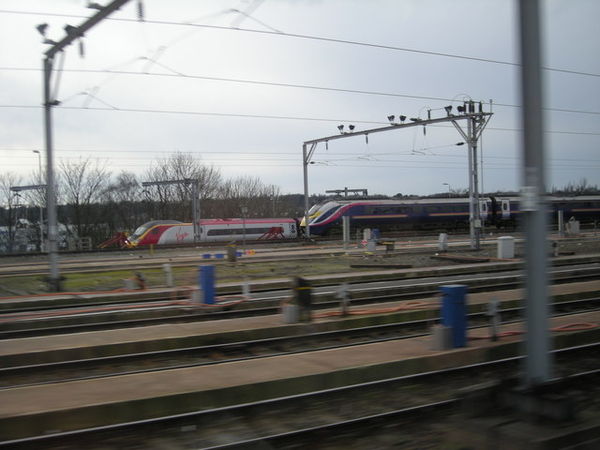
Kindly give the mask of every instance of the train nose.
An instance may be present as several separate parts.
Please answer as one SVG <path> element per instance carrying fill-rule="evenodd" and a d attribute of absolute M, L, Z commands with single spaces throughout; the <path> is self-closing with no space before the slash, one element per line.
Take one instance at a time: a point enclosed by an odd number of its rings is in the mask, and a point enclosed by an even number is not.
<path fill-rule="evenodd" d="M 125 246 L 128 248 L 133 248 L 137 246 L 137 242 L 127 239 L 125 241 Z"/>

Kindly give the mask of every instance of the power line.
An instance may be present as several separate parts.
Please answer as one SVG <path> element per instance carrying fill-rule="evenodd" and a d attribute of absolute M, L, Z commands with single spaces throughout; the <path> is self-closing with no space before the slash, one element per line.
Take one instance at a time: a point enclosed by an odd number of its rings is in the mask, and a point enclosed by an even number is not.
<path fill-rule="evenodd" d="M 241 156 L 247 159 L 259 159 L 263 161 L 296 161 L 297 152 L 254 152 L 250 154 L 244 151 L 232 151 L 174 150 L 170 149 L 154 150 L 118 149 L 88 149 L 84 148 L 72 149 L 57 148 L 56 152 L 67 153 L 91 153 L 96 154 L 115 153 L 126 156 L 130 154 L 162 154 L 180 153 L 200 156 L 216 154 L 230 156 L 239 160 Z M 329 162 L 346 161 L 367 156 L 374 157 L 373 161 L 393 161 L 380 156 L 413 156 L 417 158 L 456 158 L 465 159 L 463 154 L 449 154 L 445 155 L 433 154 L 415 154 L 410 152 L 360 153 L 347 153 L 327 152 L 325 156 L 335 156 L 346 157 L 342 159 L 328 159 Z M 580 158 L 549 158 L 549 161 L 582 163 L 587 162 L 600 164 L 600 159 Z M 29 153 L 36 149 L 32 148 L 0 148 L 0 151 L 22 152 Z M 489 159 L 516 161 L 520 158 L 509 156 L 490 156 L 485 157 Z M 426 148 L 417 149 L 423 151 L 433 148 L 451 147 L 455 152 L 454 146 L 446 145 Z M 134 161 L 138 159 L 126 158 L 116 158 L 120 161 L 125 160 Z M 0 158 L 14 158 L 14 154 L 10 156 L 0 154 Z M 219 159 L 209 161 L 231 161 L 231 159 Z M 461 163 L 453 161 L 438 161 L 454 164 Z M 25 155 L 26 158 L 36 158 L 35 156 Z"/>
<path fill-rule="evenodd" d="M 265 86 L 292 88 L 356 94 L 380 96 L 449 102 L 455 102 L 456 98 L 450 98 L 434 96 L 426 96 L 377 91 L 352 89 L 338 88 L 314 85 L 264 81 L 223 77 L 219 77 L 198 75 L 189 75 L 169 68 L 161 64 L 166 69 L 174 73 L 139 72 L 135 71 L 115 70 L 108 69 L 104 70 L 100 69 L 64 69 L 63 72 L 76 73 L 98 73 L 112 75 L 143 76 L 150 77 L 182 78 L 186 79 L 225 82 Z M 556 112 L 595 115 L 600 115 L 600 111 L 594 111 L 564 108 L 550 108 L 548 107 L 543 110 Z M 15 71 L 41 71 L 41 69 L 35 68 L 0 67 L 0 70 Z M 505 103 L 494 103 L 493 106 L 500 107 L 520 108 L 520 105 Z M 101 102 L 102 100 L 95 98 Z"/>
<path fill-rule="evenodd" d="M 294 33 L 290 33 L 242 28 L 235 28 L 223 26 L 182 22 L 144 19 L 144 23 L 156 25 L 181 26 L 240 32 L 293 38 L 359 46 L 364 47 L 419 54 L 488 63 L 513 67 L 519 67 L 520 64 L 508 61 L 477 57 L 441 52 L 414 49 L 410 48 L 364 42 L 358 41 Z M 33 15 L 73 18 L 88 18 L 82 15 L 9 10 L 0 10 L 0 13 L 10 14 Z M 541 68 L 548 71 L 568 74 L 595 77 L 600 77 L 600 74 L 574 70 L 549 67 L 546 66 Z M 107 18 L 107 20 L 130 23 L 137 23 L 138 19 L 118 18 Z"/>
<path fill-rule="evenodd" d="M 57 109 L 68 110 L 110 112 L 146 113 L 153 114 L 186 115 L 223 117 L 246 118 L 276 120 L 288 120 L 318 122 L 363 124 L 384 125 L 388 125 L 389 122 L 334 118 L 325 118 L 294 116 L 286 116 L 255 114 L 229 113 L 191 111 L 156 109 L 132 108 L 118 108 L 114 107 L 110 108 L 90 107 L 60 106 Z M 600 136 L 600 132 L 589 132 L 558 130 L 546 130 L 545 133 L 552 134 L 577 135 Z M 0 105 L 0 108 L 27 109 L 41 109 L 41 106 L 33 105 Z M 523 131 L 517 128 L 487 127 L 487 130 L 518 132 Z M 452 128 L 444 125 L 429 125 L 429 127 L 444 128 Z"/>
<path fill-rule="evenodd" d="M 464 164 L 460 165 L 449 165 L 436 163 L 436 165 L 415 162 L 416 165 L 407 165 L 407 163 L 396 164 L 396 163 L 391 164 L 385 161 L 375 161 L 381 164 L 371 164 L 367 166 L 370 168 L 398 168 L 410 170 L 415 169 L 422 169 L 467 170 L 467 168 Z M 252 163 L 245 163 L 245 166 L 261 168 L 281 168 L 285 167 L 296 168 L 302 163 L 266 164 L 259 161 Z M 596 166 L 573 166 L 551 165 L 550 169 L 559 172 L 576 170 L 580 171 L 584 169 L 595 170 L 600 169 L 600 165 Z M 316 164 L 311 166 L 313 169 L 318 167 L 339 168 L 364 168 L 366 164 L 353 164 L 347 163 L 345 164 Z M 486 170 L 518 170 L 518 165 L 486 165 Z M 145 170 L 149 168 L 149 165 L 144 165 L 133 163 L 123 163 L 119 162 L 119 168 L 123 168 L 140 169 Z M 239 163 L 232 161 L 231 164 L 220 163 L 217 168 L 239 167 Z M 3 164 L 6 167 L 22 167 L 22 164 L 14 162 Z M 73 161 L 76 159 L 67 159 L 67 161 Z"/>
<path fill-rule="evenodd" d="M 431 154 L 418 154 L 397 152 L 399 153 L 387 153 L 383 155 L 406 156 L 414 156 L 410 159 L 387 159 L 375 154 L 336 154 L 345 158 L 326 158 L 315 160 L 316 164 L 323 165 L 340 166 L 360 160 L 363 164 L 382 163 L 431 164 L 423 159 L 436 158 L 435 163 L 448 166 L 457 165 L 464 166 L 465 155 L 444 155 L 441 160 L 439 155 Z M 239 162 L 278 165 L 289 162 L 296 162 L 298 158 L 269 154 L 265 157 L 254 154 L 243 154 L 239 152 L 229 152 L 230 158 L 211 158 L 202 162 L 211 163 L 234 163 L 239 166 Z M 551 161 L 567 168 L 596 168 L 595 164 L 600 165 L 600 160 L 594 159 L 552 158 Z M 150 155 L 146 158 L 131 155 L 131 153 L 143 153 L 139 151 L 128 151 L 124 154 L 122 150 L 117 152 L 123 156 L 115 159 L 120 162 L 159 163 L 160 159 L 153 159 Z M 489 162 L 485 166 L 492 167 L 509 166 L 514 168 L 518 158 L 512 157 L 491 156 L 487 159 L 502 160 Z M 70 150 L 75 153 L 91 153 L 91 150 Z M 95 156 L 98 160 L 114 161 L 108 157 Z M 9 158 L 14 161 L 14 155 L 9 156 L 0 155 L 0 158 Z M 31 151 L 31 149 L 10 149 L 14 151 Z M 73 157 L 62 157 L 66 160 L 77 160 Z M 448 161 L 447 158 L 455 158 L 460 160 Z M 30 159 L 28 154 L 24 159 Z M 585 164 L 587 162 L 595 165 Z M 288 156 L 294 153 L 287 153 Z M 300 164 L 292 164 L 296 166 Z"/>

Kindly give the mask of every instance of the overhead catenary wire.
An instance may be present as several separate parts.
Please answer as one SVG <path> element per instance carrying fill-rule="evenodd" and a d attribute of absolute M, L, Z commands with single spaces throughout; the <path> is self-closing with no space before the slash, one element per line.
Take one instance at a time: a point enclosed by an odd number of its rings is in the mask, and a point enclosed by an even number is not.
<path fill-rule="evenodd" d="M 181 150 L 165 149 L 141 149 L 119 148 L 85 148 L 81 147 L 69 148 L 59 148 L 55 151 L 63 153 L 93 153 L 97 154 L 108 153 L 138 153 L 147 154 L 154 153 L 158 154 L 179 153 L 201 156 L 205 154 L 231 155 L 235 155 L 236 159 L 239 155 L 245 155 L 249 156 L 246 151 L 227 151 L 229 150 L 216 151 L 197 149 Z M 269 156 L 293 155 L 294 162 L 297 158 L 297 152 L 292 151 L 288 152 L 276 150 L 278 152 L 259 152 L 253 151 L 251 155 L 261 155 L 258 157 Z M 22 147 L 18 148 L 0 147 L 0 151 L 21 152 L 27 153 L 27 158 L 34 159 L 38 157 L 28 154 L 38 147 Z M 549 161 L 593 162 L 600 163 L 600 159 L 578 158 L 548 158 Z M 377 157 L 386 156 L 411 155 L 411 152 L 378 152 L 374 153 L 370 152 L 370 154 Z M 437 149 L 436 150 L 444 149 L 456 151 L 453 145 L 444 144 L 429 147 L 423 150 Z M 465 156 L 458 154 L 449 154 L 445 155 L 433 154 L 425 154 L 426 157 L 462 158 Z M 487 159 L 517 160 L 517 156 L 500 156 L 486 155 Z M 347 152 L 338 153 L 329 151 L 326 156 L 348 156 Z"/>
<path fill-rule="evenodd" d="M 515 67 L 520 67 L 520 63 L 494 59 L 418 49 L 350 40 L 296 33 L 288 33 L 276 31 L 262 30 L 235 27 L 162 20 L 150 20 L 146 18 L 145 23 L 154 25 L 194 27 L 218 30 L 267 35 L 342 44 L 395 51 L 473 61 Z M 87 16 L 74 14 L 54 13 L 35 11 L 24 11 L 0 9 L 0 13 L 5 14 L 37 15 L 55 17 L 78 18 L 87 19 Z M 544 65 L 543 70 L 568 74 L 600 78 L 600 74 L 576 70 L 550 67 Z M 137 19 L 110 17 L 105 20 L 118 22 L 131 23 L 138 23 Z"/>
<path fill-rule="evenodd" d="M 197 111 L 139 108 L 107 107 L 105 108 L 97 107 L 81 107 L 60 105 L 56 109 L 65 110 L 90 111 L 132 113 L 166 114 L 171 115 L 190 115 L 241 118 L 258 119 L 287 120 L 339 123 L 343 122 L 348 123 L 354 123 L 378 125 L 389 125 L 389 122 L 359 119 L 333 118 L 277 115 L 232 113 Z M 573 131 L 563 130 L 545 130 L 545 133 L 552 134 L 600 136 L 600 132 Z M 0 104 L 0 108 L 29 109 L 41 109 L 43 106 L 35 105 Z M 520 132 L 523 130 L 518 128 L 496 127 L 487 127 L 486 130 L 504 131 L 511 132 Z M 428 127 L 441 128 L 451 128 L 450 126 L 442 125 L 428 125 Z"/>
<path fill-rule="evenodd" d="M 186 74 L 147 57 L 137 57 L 128 63 L 142 60 L 146 60 L 161 67 L 171 73 L 148 72 L 144 70 L 140 71 L 110 69 L 64 69 L 65 73 L 101 74 L 131 76 L 176 78 L 244 84 L 264 86 L 314 90 L 353 94 L 391 97 L 446 102 L 457 102 L 456 98 L 451 98 L 438 96 L 418 95 L 370 90 L 352 89 L 294 83 L 267 81 L 236 78 Z M 564 113 L 594 115 L 600 115 L 600 111 L 587 110 L 557 107 L 544 107 L 545 111 Z M 32 68 L 0 66 L 0 71 L 42 71 L 38 68 Z M 495 102 L 494 107 L 520 108 L 520 105 L 508 103 Z"/>

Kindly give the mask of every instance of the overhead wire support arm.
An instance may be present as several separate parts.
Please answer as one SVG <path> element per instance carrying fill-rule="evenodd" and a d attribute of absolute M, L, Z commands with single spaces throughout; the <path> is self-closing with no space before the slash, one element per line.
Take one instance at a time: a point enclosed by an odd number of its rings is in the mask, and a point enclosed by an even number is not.
<path fill-rule="evenodd" d="M 44 184 L 38 184 L 40 185 L 36 185 L 16 186 L 12 186 L 11 185 L 10 190 L 14 192 L 18 192 L 32 190 L 37 190 L 46 189 L 48 185 Z"/>
<path fill-rule="evenodd" d="M 61 40 L 52 45 L 45 53 L 46 57 L 51 59 L 59 52 L 68 46 L 77 39 L 82 38 L 87 31 L 104 19 L 127 3 L 130 0 L 114 0 L 113 2 L 99 10 L 95 15 L 91 17 L 80 25 L 76 27 L 72 27 L 68 28 L 67 35 Z"/>
<path fill-rule="evenodd" d="M 479 112 L 477 113 L 469 113 L 457 115 L 451 115 L 447 117 L 430 119 L 419 119 L 415 121 L 405 123 L 389 125 L 382 127 L 375 128 L 364 130 L 344 132 L 339 134 L 316 139 L 308 140 L 303 143 L 307 145 L 312 144 L 317 144 L 321 142 L 326 142 L 334 140 L 347 138 L 355 136 L 368 135 L 381 132 L 421 126 L 467 119 L 492 116 L 494 114 L 490 112 Z"/>

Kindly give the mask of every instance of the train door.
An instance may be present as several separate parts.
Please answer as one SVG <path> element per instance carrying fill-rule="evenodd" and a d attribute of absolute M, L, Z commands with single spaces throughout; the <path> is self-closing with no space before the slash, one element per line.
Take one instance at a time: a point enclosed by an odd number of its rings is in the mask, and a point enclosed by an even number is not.
<path fill-rule="evenodd" d="M 482 222 L 485 222 L 487 220 L 488 214 L 488 204 L 486 200 L 480 200 L 480 218 Z"/>
<path fill-rule="evenodd" d="M 497 221 L 498 207 L 498 203 L 495 197 L 491 196 L 493 197 L 490 197 L 491 203 L 491 219 L 490 219 L 492 224 L 496 225 Z"/>
<path fill-rule="evenodd" d="M 510 202 L 508 199 L 505 199 L 501 200 L 501 211 L 502 215 L 501 216 L 503 220 L 509 220 L 510 218 Z"/>

